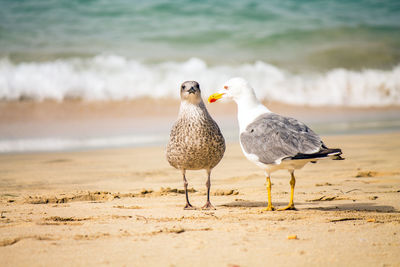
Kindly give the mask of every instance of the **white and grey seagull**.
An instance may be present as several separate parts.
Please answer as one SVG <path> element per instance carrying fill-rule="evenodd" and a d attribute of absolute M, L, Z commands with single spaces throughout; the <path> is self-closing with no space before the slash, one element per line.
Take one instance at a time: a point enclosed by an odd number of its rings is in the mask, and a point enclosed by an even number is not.
<path fill-rule="evenodd" d="M 272 204 L 271 197 L 271 182 L 270 177 L 273 172 L 281 169 L 285 169 L 289 171 L 291 175 L 290 185 L 291 187 L 291 196 L 288 206 L 279 210 L 295 210 L 293 198 L 294 198 L 295 179 L 294 172 L 296 169 L 300 169 L 309 162 L 315 163 L 318 160 L 324 158 L 341 159 L 342 150 L 337 148 L 333 149 L 326 147 L 321 138 L 303 123 L 293 118 L 286 117 L 273 113 L 258 100 L 253 89 L 247 81 L 242 78 L 234 78 L 229 80 L 224 84 L 223 88 L 216 93 L 211 95 L 208 100 L 211 103 L 223 98 L 233 99 L 237 103 L 238 109 L 238 119 L 240 131 L 240 144 L 243 152 L 246 157 L 257 165 L 265 170 L 266 176 L 268 196 L 268 204 L 265 210 L 269 211 L 275 209 Z"/>

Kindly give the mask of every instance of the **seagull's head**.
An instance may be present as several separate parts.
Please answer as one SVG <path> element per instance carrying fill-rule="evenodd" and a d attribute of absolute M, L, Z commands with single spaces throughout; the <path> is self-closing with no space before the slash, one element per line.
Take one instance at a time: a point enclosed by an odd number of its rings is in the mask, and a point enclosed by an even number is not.
<path fill-rule="evenodd" d="M 252 97 L 256 96 L 253 89 L 250 85 L 245 79 L 238 77 L 231 79 L 224 83 L 222 89 L 218 90 L 217 93 L 212 94 L 208 99 L 208 102 L 211 103 L 215 102 L 219 99 L 224 98 L 228 99 L 232 99 L 236 101 L 242 98 L 250 96 Z"/>
<path fill-rule="evenodd" d="M 193 104 L 199 104 L 201 101 L 201 93 L 199 83 L 195 81 L 184 81 L 186 82 L 182 83 L 180 92 L 181 98 L 181 100 L 184 100 L 189 102 Z"/>

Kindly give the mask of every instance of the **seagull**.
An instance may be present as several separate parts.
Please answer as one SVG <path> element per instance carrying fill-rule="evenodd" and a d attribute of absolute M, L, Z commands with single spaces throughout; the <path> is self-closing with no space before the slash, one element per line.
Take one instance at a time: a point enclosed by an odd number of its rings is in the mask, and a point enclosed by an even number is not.
<path fill-rule="evenodd" d="M 207 190 L 207 202 L 201 209 L 215 209 L 210 201 L 210 189 L 211 185 L 210 178 L 212 169 L 219 163 L 223 156 L 225 151 L 225 141 L 217 124 L 209 114 L 201 97 L 200 85 L 195 81 L 187 81 L 182 84 L 180 89 L 181 103 L 178 118 L 172 127 L 166 153 L 167 159 L 170 165 L 182 171 L 186 201 L 186 205 L 183 209 L 196 209 L 189 202 L 187 186 L 186 170 L 198 170 L 205 169 L 207 173 L 207 180 L 206 184 Z"/>
<path fill-rule="evenodd" d="M 342 150 L 338 148 L 333 149 L 327 147 L 316 133 L 303 123 L 295 119 L 279 115 L 272 112 L 258 100 L 254 91 L 250 84 L 243 78 L 237 77 L 229 80 L 224 84 L 223 88 L 209 97 L 208 102 L 212 103 L 222 98 L 232 99 L 237 103 L 238 109 L 238 119 L 240 131 L 240 144 L 243 152 L 247 159 L 253 162 L 258 166 L 265 170 L 268 196 L 268 206 L 263 210 L 268 211 L 275 210 L 271 200 L 271 173 L 281 169 L 288 170 L 291 176 L 290 184 L 291 188 L 291 194 L 289 203 L 287 207 L 277 210 L 296 210 L 293 199 L 296 180 L 294 175 L 294 171 L 301 168 L 309 162 L 315 163 L 318 160 L 324 158 L 341 159 Z"/>

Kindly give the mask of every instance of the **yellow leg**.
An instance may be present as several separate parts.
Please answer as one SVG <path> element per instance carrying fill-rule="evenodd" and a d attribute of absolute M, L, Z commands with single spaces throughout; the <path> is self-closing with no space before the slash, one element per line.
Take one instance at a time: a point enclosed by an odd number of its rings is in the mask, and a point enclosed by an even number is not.
<path fill-rule="evenodd" d="M 270 176 L 268 173 L 266 179 L 267 184 L 268 200 L 268 206 L 265 208 L 261 210 L 264 211 L 271 211 L 275 210 L 274 206 L 272 205 L 271 194 L 271 183 Z"/>
<path fill-rule="evenodd" d="M 296 209 L 294 205 L 294 194 L 295 182 L 294 171 L 290 171 L 291 175 L 290 185 L 291 187 L 291 195 L 290 200 L 288 206 L 284 208 L 278 209 L 279 211 L 288 210 L 296 210 Z"/>

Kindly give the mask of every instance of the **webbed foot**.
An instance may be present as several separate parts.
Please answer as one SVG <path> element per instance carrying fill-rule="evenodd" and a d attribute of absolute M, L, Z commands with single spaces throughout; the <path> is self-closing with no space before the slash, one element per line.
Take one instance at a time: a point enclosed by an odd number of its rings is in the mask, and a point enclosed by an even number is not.
<path fill-rule="evenodd" d="M 196 210 L 196 207 L 193 206 L 189 203 L 188 202 L 184 208 L 184 210 Z"/>
<path fill-rule="evenodd" d="M 216 208 L 210 203 L 212 202 L 207 201 L 206 204 L 201 208 L 204 210 L 216 210 Z"/>
<path fill-rule="evenodd" d="M 293 202 L 291 205 L 290 203 L 287 207 L 283 208 L 277 209 L 278 211 L 291 210 L 297 210 L 294 205 Z"/>
<path fill-rule="evenodd" d="M 274 211 L 275 209 L 276 208 L 272 205 L 268 205 L 267 207 L 261 210 L 261 212 L 268 211 Z"/>

